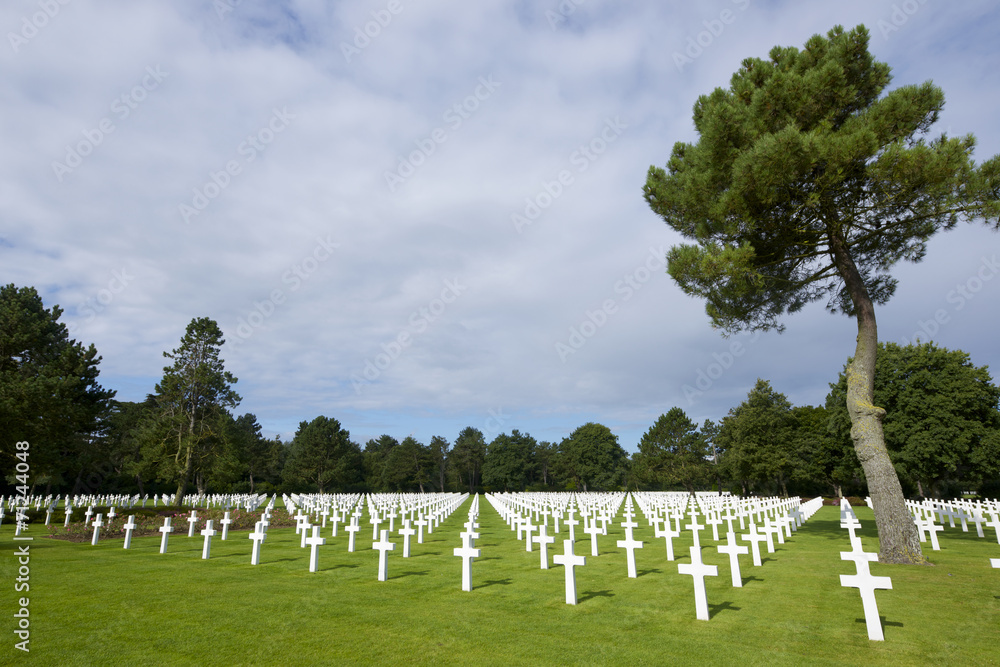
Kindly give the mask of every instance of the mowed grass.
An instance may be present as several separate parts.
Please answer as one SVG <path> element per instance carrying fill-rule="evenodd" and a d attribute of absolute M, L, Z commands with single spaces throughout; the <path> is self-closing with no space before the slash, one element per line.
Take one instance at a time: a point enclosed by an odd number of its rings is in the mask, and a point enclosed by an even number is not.
<path fill-rule="evenodd" d="M 703 561 L 719 567 L 719 576 L 706 579 L 711 621 L 696 621 L 692 577 L 677 574 L 677 563 L 689 562 L 690 535 L 674 540 L 677 561 L 667 561 L 665 545 L 640 514 L 635 536 L 645 544 L 637 553 L 638 579 L 628 579 L 625 552 L 615 544 L 624 537 L 620 514 L 607 536 L 599 536 L 600 556 L 590 557 L 590 538 L 577 526 L 575 553 L 586 556 L 586 565 L 577 569 L 578 606 L 564 604 L 564 568 L 540 569 L 537 546 L 530 554 L 482 495 L 480 499 L 480 556 L 473 564 L 473 592 L 461 591 L 461 559 L 452 555 L 469 508 L 469 500 L 419 545 L 413 537 L 410 559 L 402 559 L 402 537 L 392 536 L 397 549 L 389 554 L 389 581 L 377 582 L 378 552 L 372 549 L 372 526 L 363 522 L 354 553 L 347 553 L 347 534 L 342 530 L 319 549 L 319 572 L 308 573 L 309 549 L 301 549 L 293 528 L 272 529 L 261 551 L 261 564 L 251 567 L 248 532 L 231 532 L 227 542 L 214 537 L 210 561 L 201 560 L 202 536 L 188 538 L 181 527 L 170 537 L 168 554 L 159 554 L 159 536 L 136 538 L 127 552 L 120 538 L 94 545 L 41 538 L 15 543 L 9 522 L 0 529 L 2 598 L 0 663 L 7 664 L 84 665 L 175 665 L 455 664 L 490 665 L 586 664 L 603 665 L 724 664 L 965 665 L 995 664 L 1000 658 L 1000 570 L 990 568 L 989 558 L 1000 556 L 992 528 L 985 539 L 949 527 L 941 534 L 942 552 L 929 552 L 935 567 L 871 565 L 873 575 L 892 577 L 893 590 L 876 592 L 886 641 L 868 641 L 859 591 L 840 587 L 839 574 L 854 574 L 854 563 L 840 560 L 839 551 L 849 549 L 848 532 L 839 527 L 838 508 L 824 507 L 758 567 L 741 555 L 744 588 L 731 587 L 728 556 L 717 553 L 710 529 L 702 530 Z M 14 649 L 18 597 L 30 597 L 30 654 Z M 15 593 L 16 546 L 30 544 L 30 592 Z M 871 511 L 856 507 L 866 551 L 877 551 L 877 536 Z M 560 553 L 568 532 L 564 526 L 549 554 Z"/>

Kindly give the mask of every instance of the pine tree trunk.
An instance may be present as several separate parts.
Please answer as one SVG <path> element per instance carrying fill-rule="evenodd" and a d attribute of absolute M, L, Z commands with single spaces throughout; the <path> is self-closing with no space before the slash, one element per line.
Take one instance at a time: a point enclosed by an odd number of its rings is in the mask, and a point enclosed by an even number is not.
<path fill-rule="evenodd" d="M 875 371 L 878 338 L 874 307 L 859 271 L 840 239 L 833 237 L 830 244 L 836 266 L 844 280 L 854 305 L 858 326 L 857 344 L 854 358 L 847 368 L 847 408 L 852 423 L 851 434 L 856 453 L 864 471 L 873 506 L 880 544 L 879 562 L 892 563 L 927 564 L 923 556 L 916 527 L 906 506 L 900 483 L 885 446 L 882 426 L 885 410 L 873 404 Z"/>
<path fill-rule="evenodd" d="M 186 490 L 186 488 L 192 467 L 192 451 L 190 446 L 188 446 L 185 461 L 185 466 L 180 476 L 174 504 L 177 506 L 181 506 Z"/>

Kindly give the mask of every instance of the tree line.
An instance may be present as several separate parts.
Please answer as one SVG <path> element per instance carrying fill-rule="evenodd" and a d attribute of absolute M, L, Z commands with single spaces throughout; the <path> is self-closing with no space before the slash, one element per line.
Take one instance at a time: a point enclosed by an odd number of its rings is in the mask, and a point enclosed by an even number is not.
<path fill-rule="evenodd" d="M 428 442 L 385 435 L 359 445 L 335 417 L 321 416 L 301 423 L 290 442 L 264 436 L 255 414 L 234 414 L 241 398 L 233 389 L 238 380 L 225 369 L 220 354 L 224 341 L 215 321 L 196 317 L 188 326 L 178 348 L 163 354 L 170 362 L 155 389 L 143 402 L 119 401 L 98 383 L 100 357 L 94 348 L 70 339 L 58 306 L 46 310 L 34 288 L 0 287 L 0 417 L 7 484 L 13 485 L 14 442 L 30 441 L 34 490 L 46 493 L 169 493 L 208 492 L 363 491 L 374 492 L 600 490 L 717 490 L 745 494 L 818 495 L 865 494 L 865 474 L 854 452 L 845 398 L 847 363 L 822 406 L 796 406 L 760 378 L 744 400 L 720 420 L 695 424 L 681 408 L 673 407 L 659 417 L 639 440 L 638 451 L 629 456 L 609 427 L 589 421 L 558 442 L 540 441 L 516 429 L 487 441 L 481 430 L 467 426 L 452 440 L 440 434 Z M 972 488 L 996 495 L 1000 473 L 1000 392 L 985 367 L 975 367 L 965 353 L 928 344 L 903 346 L 880 343 L 874 402 L 888 409 L 884 424 L 886 444 L 903 487 L 910 496 L 951 496 Z"/>

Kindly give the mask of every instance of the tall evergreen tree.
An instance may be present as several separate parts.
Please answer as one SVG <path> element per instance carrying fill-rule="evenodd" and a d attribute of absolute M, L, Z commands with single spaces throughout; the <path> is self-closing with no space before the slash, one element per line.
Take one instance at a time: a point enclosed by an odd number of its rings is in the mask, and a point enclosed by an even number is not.
<path fill-rule="evenodd" d="M 156 386 L 157 411 L 143 426 L 143 462 L 146 467 L 155 471 L 160 480 L 177 482 L 175 503 L 181 504 L 194 473 L 208 471 L 223 451 L 224 415 L 242 400 L 232 387 L 238 380 L 225 369 L 220 354 L 224 339 L 216 322 L 209 318 L 195 318 L 188 324 L 179 348 L 162 354 L 174 363 L 164 368 L 164 376 Z"/>
<path fill-rule="evenodd" d="M 930 82 L 885 91 L 891 79 L 888 65 L 876 61 L 868 51 L 869 32 L 862 25 L 849 32 L 837 25 L 826 37 L 814 35 L 802 49 L 774 47 L 768 60 L 747 57 L 727 88 L 699 98 L 693 110 L 698 144 L 676 143 L 666 169 L 650 167 L 644 191 L 646 202 L 675 230 L 696 243 L 672 248 L 668 254 L 668 272 L 686 293 L 704 298 L 713 325 L 727 331 L 782 329 L 778 319 L 814 300 L 828 298 L 828 309 L 855 317 L 858 328 L 856 353 L 849 369 L 846 398 L 855 449 L 869 484 L 880 539 L 882 563 L 923 562 L 919 539 L 883 440 L 882 420 L 886 411 L 872 402 L 878 339 L 874 306 L 887 302 L 897 285 L 889 270 L 900 260 L 920 261 L 930 236 L 963 220 L 983 219 L 1000 226 L 1000 156 L 977 167 L 971 158 L 974 137 L 924 139 L 944 105 L 944 93 Z"/>
<path fill-rule="evenodd" d="M 681 486 L 693 495 L 697 486 L 702 485 L 710 476 L 710 453 L 705 436 L 681 408 L 674 407 L 658 418 L 642 437 L 639 443 L 639 451 L 633 458 L 633 468 L 638 479 L 659 488 Z"/>

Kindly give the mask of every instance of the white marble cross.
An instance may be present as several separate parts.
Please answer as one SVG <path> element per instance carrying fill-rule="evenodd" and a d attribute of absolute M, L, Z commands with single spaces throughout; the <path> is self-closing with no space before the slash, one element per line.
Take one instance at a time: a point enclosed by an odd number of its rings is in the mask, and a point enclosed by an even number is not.
<path fill-rule="evenodd" d="M 410 519 L 403 519 L 403 527 L 399 529 L 398 533 L 404 536 L 402 557 L 406 558 L 410 557 L 410 539 L 412 535 L 416 534 L 416 530 L 410 526 Z"/>
<path fill-rule="evenodd" d="M 717 550 L 721 553 L 729 554 L 732 584 L 733 587 L 742 587 L 742 581 L 739 561 L 738 556 L 741 554 L 749 554 L 749 547 L 745 546 L 740 546 L 736 541 L 734 532 L 731 531 L 727 533 L 727 541 L 725 545 L 717 546 Z"/>
<path fill-rule="evenodd" d="M 718 566 L 704 564 L 701 559 L 700 547 L 690 546 L 691 564 L 678 563 L 678 573 L 693 576 L 694 584 L 696 611 L 696 619 L 701 620 L 710 620 L 704 577 L 709 576 L 718 576 Z"/>
<path fill-rule="evenodd" d="M 990 512 L 991 519 L 989 522 L 985 522 L 987 526 L 994 528 L 998 543 L 1000 545 L 1000 514 L 994 512 Z"/>
<path fill-rule="evenodd" d="M 164 517 L 164 525 L 158 529 L 162 534 L 161 545 L 159 553 L 162 554 L 166 553 L 167 549 L 169 533 L 173 532 L 174 528 L 171 525 L 171 517 Z"/>
<path fill-rule="evenodd" d="M 374 542 L 372 548 L 380 550 L 379 551 L 378 581 L 387 581 L 388 575 L 387 552 L 395 549 L 395 544 L 387 540 L 388 530 L 381 530 L 381 541 Z"/>
<path fill-rule="evenodd" d="M 128 520 L 123 527 L 126 532 L 124 544 L 124 549 L 129 549 L 131 541 L 133 531 L 136 527 L 134 520 L 136 515 L 131 515 Z"/>
<path fill-rule="evenodd" d="M 472 586 L 471 567 L 473 558 L 480 557 L 481 550 L 473 547 L 471 541 L 471 534 L 463 531 L 463 546 L 459 548 L 454 548 L 453 551 L 454 556 L 462 557 L 463 561 L 462 570 L 462 591 L 472 591 Z M 531 539 L 529 534 L 529 540 Z"/>
<path fill-rule="evenodd" d="M 925 530 L 929 535 L 932 545 L 932 549 L 936 551 L 940 549 L 937 533 L 944 530 L 944 526 L 938 525 L 933 522 L 933 518 L 921 520 L 917 520 L 917 525 L 922 535 Z M 859 551 L 861 550 L 860 540 L 855 546 L 852 539 L 852 548 Z"/>
<path fill-rule="evenodd" d="M 713 541 L 718 542 L 719 540 L 719 533 L 718 528 L 722 521 L 719 517 L 717 513 L 713 512 L 708 515 L 708 517 L 705 523 L 711 526 L 713 533 Z"/>
<path fill-rule="evenodd" d="M 884 637 L 875 597 L 875 589 L 892 589 L 891 579 L 887 577 L 876 577 L 871 575 L 869 569 L 869 563 L 878 560 L 878 554 L 864 552 L 859 549 L 849 552 L 841 552 L 841 560 L 854 560 L 858 572 L 853 575 L 840 575 L 841 585 L 845 587 L 855 587 L 859 589 L 861 594 L 869 638 L 871 640 L 883 641 Z"/>
<path fill-rule="evenodd" d="M 351 523 L 344 528 L 349 532 L 348 548 L 348 552 L 355 552 L 355 540 L 356 534 L 360 529 L 356 515 L 352 515 L 351 519 Z"/>
<path fill-rule="evenodd" d="M 672 539 L 679 536 L 679 532 L 672 530 L 669 519 L 665 519 L 663 529 L 660 529 L 658 525 L 654 528 L 656 538 L 657 537 L 664 537 L 666 544 L 666 554 L 669 561 L 673 561 L 675 559 Z"/>
<path fill-rule="evenodd" d="M 547 549 L 549 544 L 554 543 L 556 537 L 547 535 L 545 525 L 541 525 L 539 535 L 533 538 L 539 545 L 540 555 L 540 565 L 541 569 L 549 569 Z"/>
<path fill-rule="evenodd" d="M 84 525 L 89 527 L 91 516 L 93 516 L 93 507 L 89 505 L 85 513 L 85 520 Z"/>
<path fill-rule="evenodd" d="M 211 541 L 212 536 L 216 535 L 217 531 L 214 528 L 214 520 L 209 519 L 206 523 L 206 526 L 200 533 L 204 538 L 203 550 L 202 555 L 202 559 L 209 559 L 210 555 Z"/>
<path fill-rule="evenodd" d="M 749 534 L 742 535 L 740 540 L 750 542 L 751 551 L 753 559 L 753 566 L 761 566 L 760 547 L 760 543 L 768 538 L 767 537 L 757 532 L 755 523 L 751 520 Z"/>
<path fill-rule="evenodd" d="M 308 517 L 304 519 L 300 527 L 301 531 L 300 536 L 300 548 L 306 548 L 307 544 L 306 540 L 308 539 L 312 525 L 308 520 Z"/>
<path fill-rule="evenodd" d="M 525 552 L 532 552 L 532 533 L 539 527 L 532 523 L 530 513 L 529 513 L 528 517 L 522 521 L 521 527 L 524 531 L 525 545 Z"/>
<path fill-rule="evenodd" d="M 585 557 L 573 555 L 573 539 L 564 540 L 564 554 L 553 555 L 553 563 L 563 565 L 565 570 L 565 600 L 567 604 L 577 605 L 577 600 L 575 576 L 575 566 L 585 566 Z"/>
<path fill-rule="evenodd" d="M 983 517 L 981 512 L 977 510 L 974 510 L 968 521 L 975 523 L 976 528 L 978 537 L 983 538 L 985 537 L 982 525 L 985 523 L 985 519 Z"/>
<path fill-rule="evenodd" d="M 580 524 L 574 515 L 576 511 L 572 509 L 568 511 L 568 518 L 564 520 L 564 524 L 568 526 L 569 532 L 570 537 L 568 538 L 575 543 L 575 526 Z"/>
<path fill-rule="evenodd" d="M 263 529 L 262 521 L 256 522 L 255 531 L 249 534 L 248 539 L 253 540 L 253 544 L 251 558 L 251 565 L 259 565 L 261 543 L 265 540 L 266 534 Z"/>
<path fill-rule="evenodd" d="M 597 524 L 596 516 L 584 527 L 584 532 L 590 535 L 591 539 L 591 555 L 596 558 L 599 554 L 597 536 L 602 533 L 601 529 Z"/>
<path fill-rule="evenodd" d="M 94 530 L 92 540 L 92 545 L 96 545 L 98 543 L 100 530 L 104 524 L 102 518 L 102 514 L 98 513 L 93 524 Z"/>
<path fill-rule="evenodd" d="M 312 528 L 312 533 L 311 537 L 306 538 L 306 542 L 311 548 L 310 553 L 309 572 L 318 572 L 318 547 L 325 544 L 326 540 L 320 536 L 319 531 L 321 530 L 321 526 L 315 524 Z"/>
<path fill-rule="evenodd" d="M 428 525 L 428 521 L 424 518 L 423 514 L 418 514 L 418 519 L 414 523 L 418 529 L 418 544 L 423 544 L 423 530 L 424 526 Z"/>
<path fill-rule="evenodd" d="M 223 527 L 221 535 L 221 540 L 225 541 L 228 537 L 229 526 L 233 521 L 230 516 L 230 512 L 226 510 L 224 517 L 220 522 Z"/>
<path fill-rule="evenodd" d="M 188 537 L 193 537 L 196 525 L 199 519 L 198 519 L 196 510 L 192 510 L 190 515 L 187 520 L 189 524 L 189 528 Z"/>
<path fill-rule="evenodd" d="M 637 578 L 635 558 L 635 550 L 643 547 L 643 543 L 634 539 L 631 528 L 626 531 L 626 540 L 617 540 L 617 547 L 627 549 L 627 570 L 629 578 Z"/>
<path fill-rule="evenodd" d="M 697 519 L 697 512 L 692 512 L 690 516 L 691 522 L 685 526 L 685 528 L 691 530 L 693 533 L 694 548 L 700 548 L 699 530 L 706 526 L 698 524 Z"/>

